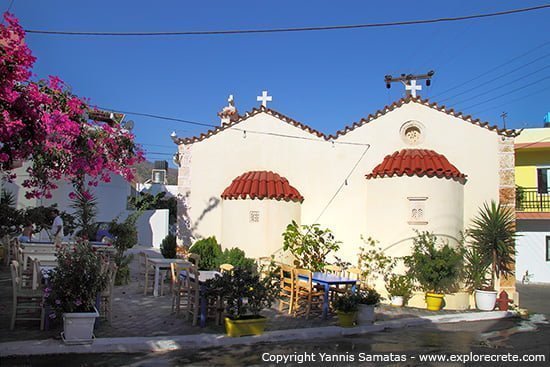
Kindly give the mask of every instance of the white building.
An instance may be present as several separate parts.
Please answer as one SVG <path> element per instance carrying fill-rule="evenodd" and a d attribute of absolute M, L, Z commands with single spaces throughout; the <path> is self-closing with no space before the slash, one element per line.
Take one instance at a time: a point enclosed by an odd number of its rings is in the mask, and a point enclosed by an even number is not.
<path fill-rule="evenodd" d="M 389 255 L 400 256 L 409 252 L 415 232 L 427 230 L 456 244 L 461 233 L 485 202 L 496 200 L 506 205 L 514 205 L 514 131 L 502 130 L 461 113 L 418 98 L 408 96 L 329 136 L 264 106 L 224 123 L 219 127 L 195 137 L 174 139 L 179 147 L 180 168 L 178 181 L 181 204 L 179 211 L 179 239 L 187 244 L 190 236 L 197 238 L 215 235 L 223 247 L 241 247 L 249 257 L 266 256 L 281 253 L 283 229 L 293 220 L 303 224 L 317 223 L 332 230 L 338 240 L 343 241 L 338 256 L 356 264 L 362 236 L 377 239 Z M 512 279 L 502 286 L 513 292 L 514 283 Z"/>

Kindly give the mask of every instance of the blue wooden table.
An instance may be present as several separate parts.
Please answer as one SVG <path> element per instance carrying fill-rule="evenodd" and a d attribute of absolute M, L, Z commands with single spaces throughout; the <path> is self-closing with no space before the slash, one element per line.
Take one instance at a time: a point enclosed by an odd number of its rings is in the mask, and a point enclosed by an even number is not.
<path fill-rule="evenodd" d="M 329 307 L 329 292 L 331 286 L 344 285 L 352 285 L 352 292 L 355 292 L 357 280 L 338 276 L 331 274 L 320 272 L 313 272 L 312 275 L 312 282 L 319 284 L 324 286 L 324 298 L 322 314 L 323 318 L 326 319 L 328 315 Z M 300 275 L 299 278 L 302 279 L 307 280 L 307 277 Z"/>

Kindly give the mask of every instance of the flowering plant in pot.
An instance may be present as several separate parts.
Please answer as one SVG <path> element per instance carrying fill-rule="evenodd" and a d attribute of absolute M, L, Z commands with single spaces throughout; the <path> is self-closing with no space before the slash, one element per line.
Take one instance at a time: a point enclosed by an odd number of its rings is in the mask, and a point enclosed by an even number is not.
<path fill-rule="evenodd" d="M 368 324 L 374 322 L 375 318 L 374 309 L 379 303 L 382 298 L 378 292 L 375 289 L 369 288 L 357 290 L 356 295 L 358 299 L 358 310 L 356 320 L 358 324 Z"/>
<path fill-rule="evenodd" d="M 386 280 L 386 284 L 385 286 L 391 298 L 391 304 L 395 306 L 401 306 L 405 305 L 412 295 L 413 285 L 412 281 L 410 277 L 406 275 L 402 275 L 392 274 Z"/>
<path fill-rule="evenodd" d="M 404 257 L 404 262 L 408 269 L 407 274 L 420 284 L 420 288 L 426 292 L 427 309 L 435 311 L 440 310 L 443 306 L 444 291 L 452 291 L 458 288 L 457 283 L 462 274 L 461 268 L 462 268 L 463 255 L 461 249 L 455 249 L 446 244 L 437 244 L 437 238 L 433 233 L 427 232 L 417 232 L 417 236 L 413 240 L 413 247 L 411 255 Z"/>
<path fill-rule="evenodd" d="M 44 291 L 45 301 L 52 311 L 48 316 L 52 319 L 62 315 L 64 324 L 63 340 L 67 343 L 84 343 L 93 341 L 93 328 L 95 320 L 99 315 L 95 306 L 98 294 L 107 287 L 107 277 L 102 271 L 102 255 L 98 254 L 85 242 L 79 241 L 73 246 L 61 246 L 57 251 L 57 267 L 50 271 L 47 285 Z"/>
<path fill-rule="evenodd" d="M 225 321 L 226 331 L 229 336 L 236 337 L 248 335 L 257 335 L 263 333 L 267 319 L 259 314 L 261 311 L 272 306 L 279 292 L 278 285 L 271 276 L 267 276 L 261 279 L 259 274 L 249 269 L 237 267 L 231 272 L 226 272 L 219 276 L 206 282 L 206 287 L 207 297 L 220 297 L 223 301 L 225 305 Z"/>
<path fill-rule="evenodd" d="M 495 306 L 497 295 L 495 287 L 496 279 L 514 274 L 515 236 L 515 216 L 512 209 L 503 207 L 494 201 L 489 204 L 485 203 L 479 212 L 477 217 L 473 219 L 471 227 L 466 231 L 469 238 L 476 256 L 474 265 L 479 268 L 477 276 L 482 281 L 473 284 L 476 290 L 475 295 L 477 307 L 482 310 L 492 310 Z M 487 286 L 485 280 L 485 271 L 489 268 L 491 275 Z"/>

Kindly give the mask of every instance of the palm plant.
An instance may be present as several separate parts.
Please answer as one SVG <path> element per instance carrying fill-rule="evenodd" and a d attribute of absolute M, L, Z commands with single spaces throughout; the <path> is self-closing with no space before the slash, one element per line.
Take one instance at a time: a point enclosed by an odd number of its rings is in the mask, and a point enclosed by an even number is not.
<path fill-rule="evenodd" d="M 486 202 L 480 210 L 478 216 L 473 219 L 473 223 L 468 231 L 468 235 L 475 250 L 479 252 L 479 258 L 481 265 L 486 264 L 491 266 L 491 270 L 492 276 L 490 281 L 491 287 L 494 291 L 496 277 L 513 275 L 513 269 L 515 250 L 515 217 L 512 209 L 504 207 L 492 200 L 489 206 Z"/>
<path fill-rule="evenodd" d="M 72 199 L 71 207 L 75 210 L 74 214 L 77 219 L 77 225 L 81 228 L 79 235 L 88 239 L 93 240 L 96 232 L 97 232 L 97 227 L 95 223 L 95 218 L 97 214 L 97 200 L 93 193 L 84 189 L 79 188 L 70 196 Z"/>

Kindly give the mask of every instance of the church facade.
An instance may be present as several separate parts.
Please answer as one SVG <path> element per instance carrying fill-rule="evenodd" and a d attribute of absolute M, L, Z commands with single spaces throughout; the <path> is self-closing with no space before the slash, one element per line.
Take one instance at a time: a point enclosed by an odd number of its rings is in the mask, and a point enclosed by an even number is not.
<path fill-rule="evenodd" d="M 416 230 L 432 232 L 453 244 L 459 243 L 461 234 L 484 203 L 495 199 L 508 206 L 514 206 L 514 145 L 515 131 L 501 129 L 421 98 L 408 96 L 331 135 L 326 135 L 263 105 L 241 116 L 232 108 L 229 117 L 223 114 L 221 126 L 195 137 L 173 139 L 178 146 L 179 172 L 179 241 L 188 244 L 195 238 L 215 236 L 224 248 L 239 247 L 250 257 L 271 256 L 284 259 L 282 232 L 292 220 L 302 224 L 317 223 L 332 230 L 337 240 L 344 242 L 337 256 L 355 265 L 363 237 L 373 237 L 388 254 L 399 257 L 409 253 Z M 500 285 L 513 293 L 514 279 Z"/>

